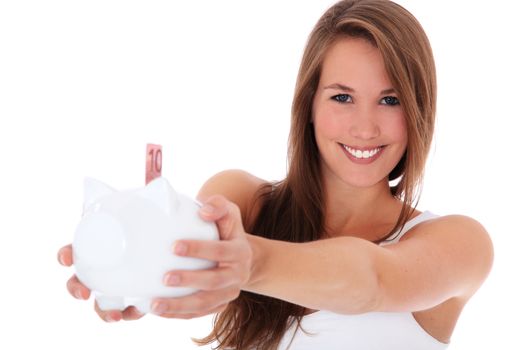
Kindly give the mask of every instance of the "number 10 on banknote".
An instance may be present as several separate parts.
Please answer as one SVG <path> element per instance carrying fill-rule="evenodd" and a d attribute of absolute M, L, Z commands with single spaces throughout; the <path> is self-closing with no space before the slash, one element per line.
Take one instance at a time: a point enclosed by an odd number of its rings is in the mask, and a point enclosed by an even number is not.
<path fill-rule="evenodd" d="M 154 179 L 161 176 L 162 168 L 162 146 L 154 144 L 147 144 L 146 157 L 146 177 L 145 182 L 147 184 Z"/>

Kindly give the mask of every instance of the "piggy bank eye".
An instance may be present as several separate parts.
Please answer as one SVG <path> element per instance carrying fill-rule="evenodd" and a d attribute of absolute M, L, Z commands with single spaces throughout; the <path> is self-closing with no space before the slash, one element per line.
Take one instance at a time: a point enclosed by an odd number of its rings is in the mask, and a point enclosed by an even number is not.
<path fill-rule="evenodd" d="M 82 216 L 89 214 L 95 213 L 100 211 L 101 205 L 100 203 L 95 203 L 83 208 Z"/>

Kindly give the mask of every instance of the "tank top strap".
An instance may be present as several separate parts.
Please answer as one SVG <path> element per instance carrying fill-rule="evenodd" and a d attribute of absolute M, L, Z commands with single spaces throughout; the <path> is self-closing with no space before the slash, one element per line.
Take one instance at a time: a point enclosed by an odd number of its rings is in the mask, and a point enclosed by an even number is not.
<path fill-rule="evenodd" d="M 380 246 L 387 245 L 399 242 L 403 235 L 415 226 L 420 223 L 426 221 L 439 217 L 440 216 L 429 211 L 424 211 L 415 217 L 405 223 L 405 224 L 401 231 L 398 231 L 394 233 L 378 245 Z"/>

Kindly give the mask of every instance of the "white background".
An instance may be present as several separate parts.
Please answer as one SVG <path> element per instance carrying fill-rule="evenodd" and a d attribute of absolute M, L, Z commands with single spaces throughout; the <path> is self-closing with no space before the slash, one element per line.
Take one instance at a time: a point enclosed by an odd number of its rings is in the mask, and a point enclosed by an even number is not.
<path fill-rule="evenodd" d="M 117 1 L 35 1 L 0 1 L 0 348 L 107 349 L 116 348 L 194 349 L 189 336 L 205 336 L 211 327 L 211 316 L 184 322 L 148 316 L 139 321 L 105 324 L 92 312 L 92 302 L 79 302 L 68 295 L 64 284 L 73 271 L 57 265 L 56 250 L 70 242 L 82 209 L 82 184 L 84 176 L 93 176 L 120 190 L 143 185 L 146 142 L 164 145 L 164 176 L 180 191 L 194 196 L 205 179 L 222 169 L 241 168 L 270 181 L 285 176 L 290 107 L 300 57 L 307 37 L 319 16 L 334 2 L 330 1 Z M 497 255 L 491 276 L 463 311 L 449 349 L 524 349 L 522 316 L 525 311 L 523 277 L 525 233 L 523 229 L 523 168 L 524 94 L 523 20 L 516 1 L 427 1 L 407 0 L 399 1 L 421 21 L 432 43 L 438 68 L 439 94 L 437 130 L 419 209 L 429 209 L 440 214 L 460 213 L 479 219 L 491 233 Z"/>

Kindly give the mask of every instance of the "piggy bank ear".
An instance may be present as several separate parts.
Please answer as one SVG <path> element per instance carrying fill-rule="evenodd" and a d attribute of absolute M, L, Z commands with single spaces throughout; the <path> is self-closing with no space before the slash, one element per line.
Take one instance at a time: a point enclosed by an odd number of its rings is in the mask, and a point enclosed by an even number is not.
<path fill-rule="evenodd" d="M 169 215 L 176 211 L 178 204 L 177 195 L 169 183 L 166 179 L 162 177 L 158 177 L 150 182 L 145 188 L 137 192 L 137 196 L 138 195 L 149 200 L 158 206 L 160 210 L 164 212 Z"/>
<path fill-rule="evenodd" d="M 99 181 L 92 178 L 84 178 L 84 212 L 93 204 L 99 200 L 103 197 L 109 194 L 116 192 L 116 191 L 107 185 Z"/>

